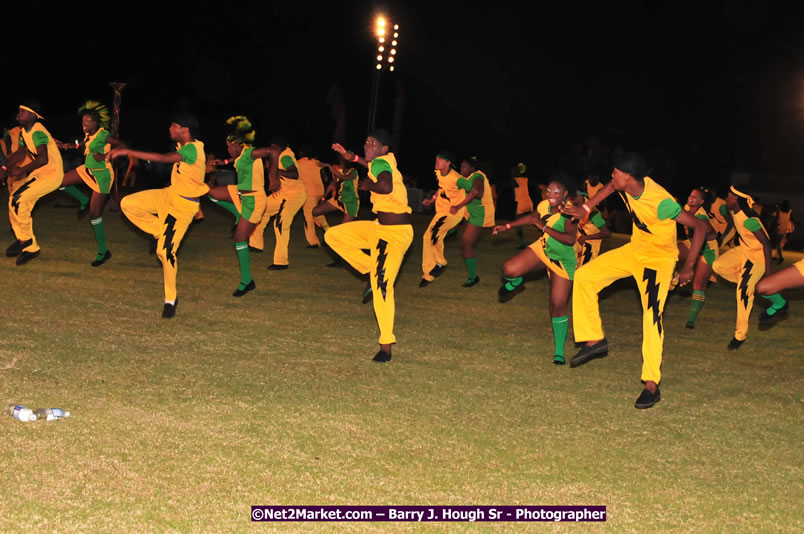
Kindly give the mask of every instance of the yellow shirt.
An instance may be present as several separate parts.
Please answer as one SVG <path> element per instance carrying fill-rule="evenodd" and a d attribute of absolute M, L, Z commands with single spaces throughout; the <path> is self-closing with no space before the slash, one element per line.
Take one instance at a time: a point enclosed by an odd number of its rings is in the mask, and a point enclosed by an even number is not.
<path fill-rule="evenodd" d="M 477 170 L 474 172 L 482 175 L 484 182 L 484 193 L 481 202 L 485 209 L 485 219 L 484 226 L 494 225 L 495 213 L 495 206 L 493 196 L 493 190 L 487 177 L 481 170 Z"/>
<path fill-rule="evenodd" d="M 589 198 L 593 198 L 605 185 L 600 181 L 595 185 L 591 185 L 590 181 L 587 179 L 585 183 L 586 190 Z"/>
<path fill-rule="evenodd" d="M 726 201 L 718 196 L 711 205 L 709 215 L 711 224 L 716 231 L 722 234 L 725 230 L 728 224 L 728 222 L 721 211 L 721 207 L 726 205 Z"/>
<path fill-rule="evenodd" d="M 377 175 L 385 171 L 391 172 L 393 188 L 391 192 L 386 194 L 371 192 L 370 199 L 373 206 L 372 211 L 376 213 L 380 212 L 395 213 L 399 214 L 413 212 L 408 205 L 407 191 L 403 181 L 402 174 L 399 172 L 394 154 L 389 152 L 389 153 L 374 159 L 369 164 L 369 169 L 368 176 L 371 181 L 376 183 L 378 180 Z"/>
<path fill-rule="evenodd" d="M 48 164 L 35 170 L 30 174 L 50 178 L 57 178 L 62 179 L 64 173 L 62 157 L 59 150 L 50 134 L 40 122 L 35 122 L 29 131 L 21 128 L 21 135 L 24 146 L 32 159 L 36 158 L 38 146 L 46 145 L 48 157 Z"/>
<path fill-rule="evenodd" d="M 296 160 L 296 167 L 299 174 L 299 178 L 304 184 L 308 197 L 319 199 L 323 197 L 325 191 L 320 172 L 323 167 L 321 162 L 312 158 L 304 157 Z"/>
<path fill-rule="evenodd" d="M 182 160 L 175 163 L 171 174 L 171 187 L 175 193 L 188 198 L 197 198 L 207 193 L 210 189 L 204 182 L 206 163 L 206 159 L 203 143 L 197 139 L 184 144 L 177 144 L 177 152 L 182 155 Z"/>
<path fill-rule="evenodd" d="M 439 186 L 435 203 L 435 208 L 436 212 L 441 213 L 448 214 L 450 209 L 451 205 L 457 204 L 463 201 L 465 197 L 465 192 L 457 187 L 457 180 L 462 176 L 454 169 L 450 168 L 449 172 L 445 176 L 439 171 L 435 171 Z"/>
<path fill-rule="evenodd" d="M 764 265 L 765 256 L 764 255 L 764 248 L 761 242 L 756 237 L 753 232 L 761 229 L 767 238 L 767 232 L 757 217 L 748 217 L 741 209 L 737 212 L 732 214 L 736 231 L 739 234 L 740 246 L 748 257 L 755 263 L 760 263 Z"/>
<path fill-rule="evenodd" d="M 675 219 L 681 212 L 681 207 L 665 189 L 649 177 L 644 177 L 644 189 L 641 195 L 635 198 L 626 192 L 620 192 L 633 221 L 631 242 L 633 246 L 634 255 L 636 260 L 649 266 L 654 265 L 663 266 L 667 263 L 674 263 L 678 257 L 676 224 Z"/>
<path fill-rule="evenodd" d="M 290 168 L 295 166 L 301 178 L 301 172 L 298 168 L 297 161 L 293 152 L 288 146 L 279 154 L 278 161 L 279 159 L 278 170 L 287 170 Z M 298 179 L 287 178 L 280 176 L 280 187 L 282 192 L 299 192 L 306 191 L 305 185 L 300 178 Z"/>

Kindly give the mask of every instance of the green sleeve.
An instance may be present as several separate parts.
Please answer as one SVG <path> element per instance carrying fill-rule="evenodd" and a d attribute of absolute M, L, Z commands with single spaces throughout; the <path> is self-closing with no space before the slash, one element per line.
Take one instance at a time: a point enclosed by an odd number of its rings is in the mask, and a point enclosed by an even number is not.
<path fill-rule="evenodd" d="M 606 222 L 599 211 L 595 211 L 590 218 L 590 222 L 595 225 L 599 230 L 606 226 Z"/>
<path fill-rule="evenodd" d="M 296 164 L 295 160 L 290 156 L 286 155 L 280 159 L 280 166 L 285 170 L 295 166 Z"/>
<path fill-rule="evenodd" d="M 745 228 L 752 232 L 755 232 L 761 230 L 762 226 L 760 222 L 757 218 L 748 218 L 744 223 Z"/>
<path fill-rule="evenodd" d="M 657 211 L 657 215 L 660 220 L 675 219 L 681 212 L 681 206 L 676 202 L 669 198 L 665 198 L 659 205 Z"/>
<path fill-rule="evenodd" d="M 384 160 L 376 159 L 371 161 L 371 172 L 375 177 L 379 177 L 381 173 L 386 171 L 392 174 L 392 169 L 389 163 Z"/>
<path fill-rule="evenodd" d="M 40 131 L 37 131 L 33 133 L 32 137 L 35 148 L 36 147 L 47 145 L 49 141 L 48 135 L 44 132 Z"/>
<path fill-rule="evenodd" d="M 728 206 L 725 204 L 724 204 L 719 207 L 719 211 L 720 215 L 725 216 L 729 215 L 728 214 Z"/>
<path fill-rule="evenodd" d="M 195 144 L 191 143 L 187 143 L 176 151 L 181 155 L 184 162 L 188 164 L 194 164 L 198 156 L 197 151 Z"/>
<path fill-rule="evenodd" d="M 695 217 L 702 220 L 706 222 L 709 222 L 709 218 L 707 215 L 701 214 L 696 214 Z"/>

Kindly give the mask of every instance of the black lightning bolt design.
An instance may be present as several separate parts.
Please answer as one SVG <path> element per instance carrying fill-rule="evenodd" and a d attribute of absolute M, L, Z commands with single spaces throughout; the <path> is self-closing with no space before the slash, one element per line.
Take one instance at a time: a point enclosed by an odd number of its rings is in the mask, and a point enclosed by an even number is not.
<path fill-rule="evenodd" d="M 286 200 L 287 199 L 283 199 L 274 220 L 275 227 L 281 236 L 282 233 L 282 219 L 281 219 L 284 206 L 285 206 Z"/>
<path fill-rule="evenodd" d="M 165 220 L 166 226 L 164 234 L 164 247 L 166 259 L 170 262 L 173 267 L 175 267 L 175 257 L 173 253 L 173 239 L 175 235 L 175 231 L 174 227 L 177 220 L 172 215 L 168 215 Z"/>
<path fill-rule="evenodd" d="M 36 180 L 36 178 L 32 178 L 32 179 L 25 183 L 16 190 L 12 196 L 12 200 L 11 204 L 14 209 L 15 214 L 18 214 L 18 210 L 20 198 L 23 193 L 30 188 L 31 184 L 33 184 Z"/>
<path fill-rule="evenodd" d="M 377 258 L 376 267 L 377 288 L 380 289 L 383 299 L 385 301 L 387 289 L 387 281 L 385 278 L 385 262 L 387 258 L 386 247 L 387 249 L 387 241 L 380 239 L 377 245 L 377 249 L 379 253 Z"/>
<path fill-rule="evenodd" d="M 620 191 L 620 196 L 621 196 L 631 216 L 633 222 L 636 227 L 644 232 L 652 234 L 648 227 L 645 223 L 641 221 L 634 211 L 630 205 L 627 195 L 621 192 Z"/>
<path fill-rule="evenodd" d="M 752 274 L 753 264 L 750 260 L 746 260 L 744 265 L 742 274 L 739 286 L 741 293 L 740 297 L 743 303 L 743 307 L 746 308 L 748 307 L 748 302 L 749 298 L 748 291 L 748 284 Z"/>
<path fill-rule="evenodd" d="M 444 190 L 441 190 L 440 196 L 442 197 L 440 198 L 446 199 L 448 201 L 450 200 L 448 196 L 446 194 Z"/>
<path fill-rule="evenodd" d="M 438 241 L 438 232 L 445 222 L 447 216 L 442 216 L 434 225 L 431 231 L 431 236 L 432 244 L 435 245 Z"/>
<path fill-rule="evenodd" d="M 584 265 L 588 263 L 592 258 L 591 259 L 592 253 L 592 248 L 591 244 L 585 242 L 583 246 L 583 263 Z"/>
<path fill-rule="evenodd" d="M 657 328 L 660 336 L 662 333 L 662 315 L 659 308 L 659 284 L 656 283 L 656 277 L 657 273 L 654 269 L 645 268 L 643 272 L 643 281 L 648 281 L 645 290 L 648 300 L 648 308 L 653 311 L 653 321 Z"/>

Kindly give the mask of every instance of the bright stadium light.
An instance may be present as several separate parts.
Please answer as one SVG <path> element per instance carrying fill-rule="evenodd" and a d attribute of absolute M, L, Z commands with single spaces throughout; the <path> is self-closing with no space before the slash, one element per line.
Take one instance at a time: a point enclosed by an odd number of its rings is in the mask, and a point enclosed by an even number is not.
<path fill-rule="evenodd" d="M 380 92 L 380 83 L 381 73 L 385 64 L 388 71 L 392 73 L 395 69 L 397 50 L 399 24 L 393 24 L 384 16 L 377 16 L 374 21 L 374 34 L 377 40 L 377 49 L 375 69 L 372 84 L 372 89 L 369 106 L 369 113 L 368 130 L 374 129 L 377 112 L 378 103 Z M 390 39 L 392 47 L 387 47 L 386 42 L 386 38 Z M 386 47 L 389 51 L 386 54 Z"/>
<path fill-rule="evenodd" d="M 377 57 L 377 61 L 380 61 L 381 62 L 383 58 L 383 56 L 382 55 L 378 55 Z"/>
<path fill-rule="evenodd" d="M 383 52 L 385 50 L 384 46 L 380 45 L 378 48 L 379 53 L 380 52 Z"/>

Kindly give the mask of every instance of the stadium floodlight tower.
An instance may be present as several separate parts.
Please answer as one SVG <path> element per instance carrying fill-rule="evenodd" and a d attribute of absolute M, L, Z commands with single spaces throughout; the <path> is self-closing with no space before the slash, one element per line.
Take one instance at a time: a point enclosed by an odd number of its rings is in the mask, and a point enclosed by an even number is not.
<path fill-rule="evenodd" d="M 373 130 L 375 126 L 379 96 L 380 79 L 382 71 L 386 69 L 390 72 L 394 72 L 397 59 L 399 32 L 399 24 L 391 24 L 385 16 L 378 16 L 375 22 L 375 35 L 377 39 L 377 48 L 376 63 L 372 83 L 372 89 L 371 93 L 368 126 L 369 131 Z"/>

